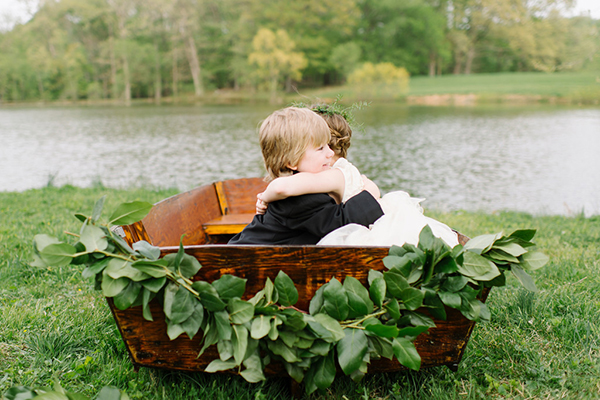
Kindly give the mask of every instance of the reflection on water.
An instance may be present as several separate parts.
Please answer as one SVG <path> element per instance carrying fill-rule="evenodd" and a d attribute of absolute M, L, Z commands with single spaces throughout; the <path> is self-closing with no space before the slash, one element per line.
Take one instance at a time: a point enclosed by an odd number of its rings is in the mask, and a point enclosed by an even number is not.
<path fill-rule="evenodd" d="M 387 105 L 370 107 L 355 116 L 364 128 L 355 131 L 349 159 L 386 191 L 401 189 L 429 200 L 423 203 L 426 208 L 484 210 L 508 209 L 547 214 L 570 214 L 585 211 L 586 215 L 600 214 L 600 109 L 571 109 L 547 106 L 513 107 L 436 108 Z M 247 106 L 212 106 L 208 107 L 60 108 L 0 108 L 0 191 L 18 191 L 44 186 L 51 180 L 56 185 L 69 184 L 86 187 L 98 181 L 109 187 L 147 186 L 172 187 L 186 190 L 198 185 L 224 179 L 263 175 L 263 170 L 256 132 L 257 124 L 273 109 Z"/>

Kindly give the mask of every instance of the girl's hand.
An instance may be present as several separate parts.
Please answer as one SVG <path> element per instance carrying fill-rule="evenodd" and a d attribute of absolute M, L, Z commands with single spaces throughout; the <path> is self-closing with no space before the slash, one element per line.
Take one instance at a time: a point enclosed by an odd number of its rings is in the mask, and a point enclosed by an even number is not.
<path fill-rule="evenodd" d="M 266 211 L 268 206 L 268 203 L 264 202 L 261 198 L 262 193 L 258 193 L 260 194 L 257 194 L 256 211 L 256 214 L 263 215 L 261 214 L 265 214 Z"/>

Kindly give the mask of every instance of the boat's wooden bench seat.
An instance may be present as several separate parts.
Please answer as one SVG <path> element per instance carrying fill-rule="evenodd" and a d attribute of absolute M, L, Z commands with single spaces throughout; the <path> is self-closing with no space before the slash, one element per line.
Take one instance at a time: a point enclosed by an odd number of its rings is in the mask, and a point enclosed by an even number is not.
<path fill-rule="evenodd" d="M 142 221 L 123 228 L 130 244 L 140 240 L 145 240 L 156 246 L 178 246 L 183 234 L 183 245 L 195 245 L 221 243 L 226 243 L 235 234 L 241 231 L 252 219 L 255 213 L 256 194 L 265 190 L 267 183 L 261 178 L 244 178 L 217 182 L 196 188 L 190 191 L 176 195 L 155 204 L 151 211 Z"/>
<path fill-rule="evenodd" d="M 255 214 L 255 209 L 248 209 L 250 204 L 254 205 L 255 201 L 253 202 L 257 193 L 265 189 L 263 184 L 258 187 L 252 186 L 241 189 L 235 185 L 231 185 L 231 181 L 221 181 L 213 183 L 218 200 L 222 215 L 216 218 L 209 220 L 202 224 L 203 229 L 207 236 L 208 242 L 217 242 L 222 235 L 234 235 L 240 232 L 245 226 L 251 222 Z M 240 196 L 244 197 L 242 205 L 240 202 Z"/>

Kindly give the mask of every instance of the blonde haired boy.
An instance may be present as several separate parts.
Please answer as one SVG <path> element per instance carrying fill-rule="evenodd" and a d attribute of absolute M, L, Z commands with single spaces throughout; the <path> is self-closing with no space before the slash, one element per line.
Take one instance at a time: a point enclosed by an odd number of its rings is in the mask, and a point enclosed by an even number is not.
<path fill-rule="evenodd" d="M 352 223 L 368 226 L 384 214 L 377 200 L 368 191 L 364 191 L 341 204 L 337 204 L 335 200 L 326 193 L 306 194 L 272 202 L 264 215 L 256 215 L 253 220 L 245 229 L 230 240 L 229 244 L 316 244 L 323 236 L 340 227 Z M 329 148 L 330 132 L 326 122 L 318 115 L 309 109 L 289 107 L 274 112 L 262 122 L 259 133 L 261 149 L 269 180 L 299 172 L 309 172 L 316 173 L 329 170 L 334 152 Z"/>

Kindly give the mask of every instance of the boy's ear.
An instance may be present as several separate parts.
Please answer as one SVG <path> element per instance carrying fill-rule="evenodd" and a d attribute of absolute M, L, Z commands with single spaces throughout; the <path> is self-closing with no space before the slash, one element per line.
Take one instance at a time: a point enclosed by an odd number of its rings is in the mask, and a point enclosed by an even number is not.
<path fill-rule="evenodd" d="M 294 171 L 298 170 L 297 169 L 297 166 L 292 166 L 291 164 L 287 164 L 286 167 L 291 170 Z"/>

